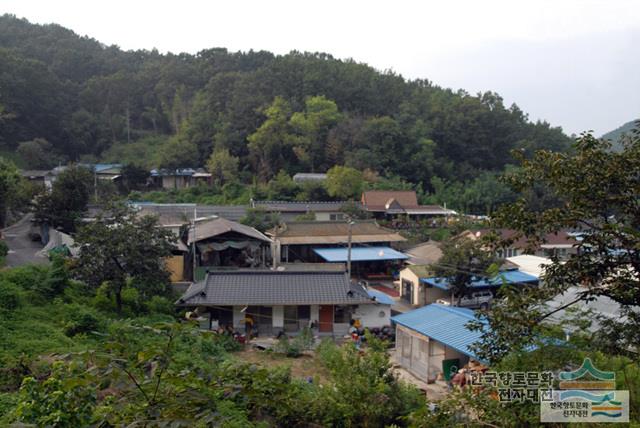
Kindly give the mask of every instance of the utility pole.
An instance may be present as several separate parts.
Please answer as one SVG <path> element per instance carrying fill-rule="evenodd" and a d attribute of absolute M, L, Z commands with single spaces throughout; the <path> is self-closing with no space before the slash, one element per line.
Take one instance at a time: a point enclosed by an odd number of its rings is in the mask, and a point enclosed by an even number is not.
<path fill-rule="evenodd" d="M 196 244 L 196 229 L 197 209 L 197 205 L 194 206 L 193 229 L 192 255 L 193 261 L 193 281 L 195 284 L 196 280 L 197 257 Z"/>
<path fill-rule="evenodd" d="M 352 238 L 352 227 L 355 223 L 350 219 L 348 223 L 348 242 L 347 263 L 347 268 L 348 278 L 350 282 L 351 280 L 351 260 Z"/>

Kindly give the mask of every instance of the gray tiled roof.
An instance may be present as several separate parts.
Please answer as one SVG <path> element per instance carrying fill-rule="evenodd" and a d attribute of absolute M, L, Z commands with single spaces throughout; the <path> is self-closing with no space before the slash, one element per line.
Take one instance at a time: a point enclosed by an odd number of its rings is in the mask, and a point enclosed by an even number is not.
<path fill-rule="evenodd" d="M 230 232 L 235 232 L 260 241 L 267 242 L 271 242 L 271 239 L 252 227 L 228 220 L 222 217 L 218 217 L 197 223 L 195 229 L 195 235 L 193 228 L 189 229 L 187 244 L 191 244 L 194 240 L 197 242 Z"/>
<path fill-rule="evenodd" d="M 351 304 L 374 303 L 361 286 L 349 283 L 346 273 L 325 271 L 309 272 L 258 270 L 221 271 L 209 272 L 205 280 L 191 286 L 183 296 L 176 303 L 181 306 L 202 306 L 261 305 L 300 305 L 323 304 Z"/>
<path fill-rule="evenodd" d="M 281 212 L 294 212 L 298 213 L 313 212 L 338 212 L 349 202 L 343 201 L 253 201 L 252 203 L 255 208 L 261 208 L 268 211 Z M 360 203 L 354 203 L 359 207 L 360 207 Z"/>
<path fill-rule="evenodd" d="M 237 221 L 246 215 L 246 206 L 223 206 L 205 205 L 185 204 L 161 204 L 142 202 L 131 202 L 131 205 L 136 207 L 139 211 L 141 215 L 155 215 L 159 217 L 160 224 L 165 225 L 188 224 L 193 220 L 194 214 L 199 218 L 217 216 L 225 218 L 232 221 Z"/>

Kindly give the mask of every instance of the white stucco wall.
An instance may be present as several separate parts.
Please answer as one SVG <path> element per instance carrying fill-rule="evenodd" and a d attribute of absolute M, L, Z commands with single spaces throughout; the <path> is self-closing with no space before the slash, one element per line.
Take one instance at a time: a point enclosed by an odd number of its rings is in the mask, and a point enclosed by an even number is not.
<path fill-rule="evenodd" d="M 273 324 L 272 324 L 274 328 L 284 328 L 284 310 L 283 306 L 273 306 L 272 313 L 272 320 Z"/>
<path fill-rule="evenodd" d="M 234 306 L 233 309 L 233 326 L 238 329 L 243 328 L 244 328 L 244 313 L 240 311 L 243 309 L 243 306 Z"/>
<path fill-rule="evenodd" d="M 367 327 L 371 328 L 387 326 L 391 324 L 390 317 L 391 308 L 390 305 L 374 304 L 363 304 L 358 306 L 356 310 L 353 314 L 354 319 L 359 319 L 363 327 Z M 380 313 L 385 313 L 381 318 Z"/>
<path fill-rule="evenodd" d="M 319 321 L 319 305 L 311 305 L 310 308 L 310 320 L 311 322 L 315 322 L 317 324 Z"/>

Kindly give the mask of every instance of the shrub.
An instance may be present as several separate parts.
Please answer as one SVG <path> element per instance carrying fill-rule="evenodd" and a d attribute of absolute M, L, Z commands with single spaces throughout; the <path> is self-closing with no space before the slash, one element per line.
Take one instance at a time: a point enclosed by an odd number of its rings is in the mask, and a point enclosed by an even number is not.
<path fill-rule="evenodd" d="M 4 240 L 0 240 L 0 263 L 2 263 L 7 255 L 9 250 L 8 246 Z"/>
<path fill-rule="evenodd" d="M 20 289 L 20 287 L 13 283 L 5 280 L 0 280 L 0 308 L 11 311 L 15 310 L 22 306 L 24 294 L 23 290 Z"/>
<path fill-rule="evenodd" d="M 175 313 L 175 308 L 172 302 L 166 298 L 161 296 L 153 296 L 149 301 L 144 304 L 149 313 L 156 313 L 167 314 L 171 315 Z"/>
<path fill-rule="evenodd" d="M 77 312 L 73 315 L 71 320 L 65 324 L 65 335 L 72 337 L 79 334 L 100 330 L 100 321 L 93 313 L 86 311 L 80 311 L 82 312 Z"/>

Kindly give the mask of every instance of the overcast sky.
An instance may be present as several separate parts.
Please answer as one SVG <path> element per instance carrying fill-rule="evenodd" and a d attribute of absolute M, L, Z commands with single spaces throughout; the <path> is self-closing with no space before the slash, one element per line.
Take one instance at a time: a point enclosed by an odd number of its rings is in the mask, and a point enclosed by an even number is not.
<path fill-rule="evenodd" d="M 300 0 L 212 1 L 114 0 L 104 1 L 40 0 L 1 0 L 0 13 L 11 13 L 37 23 L 57 23 L 107 44 L 115 44 L 125 49 L 157 49 L 163 52 L 194 52 L 211 47 L 225 47 L 231 50 L 268 50 L 281 55 L 292 50 L 327 52 L 338 58 L 350 58 L 367 63 L 381 70 L 390 69 L 408 78 L 426 78 L 443 87 L 462 88 L 471 93 L 488 90 L 497 91 L 508 105 L 515 102 L 534 120 L 543 119 L 571 134 L 593 129 L 599 135 L 640 116 L 640 0 L 532 0 L 406 1 L 342 0 L 306 1 Z"/>

